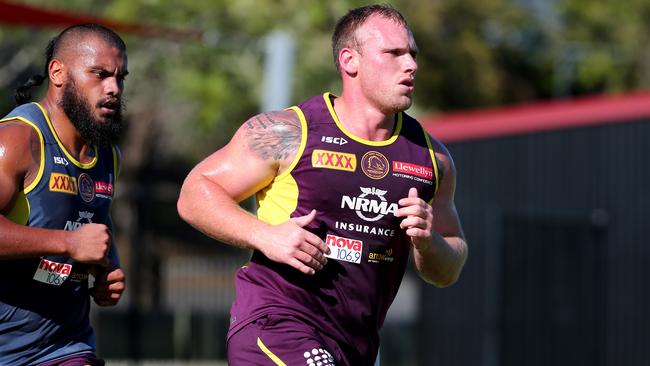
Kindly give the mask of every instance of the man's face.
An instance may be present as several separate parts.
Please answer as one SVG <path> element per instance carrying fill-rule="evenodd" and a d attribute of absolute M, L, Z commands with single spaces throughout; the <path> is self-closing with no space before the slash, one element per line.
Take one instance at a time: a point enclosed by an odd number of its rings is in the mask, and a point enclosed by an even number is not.
<path fill-rule="evenodd" d="M 119 50 L 109 46 L 103 41 L 93 37 L 86 37 L 69 53 L 76 57 L 68 58 L 68 64 L 67 77 L 59 104 L 84 140 L 91 145 L 104 146 L 110 143 L 114 143 L 120 136 L 123 129 L 122 116 L 122 94 L 124 86 L 124 78 L 126 74 L 127 59 L 125 54 Z"/>
<path fill-rule="evenodd" d="M 358 74 L 362 89 L 367 99 L 383 112 L 388 114 L 406 110 L 411 106 L 417 68 L 415 57 L 418 50 L 412 35 L 408 29 L 394 21 L 380 16 L 372 16 L 357 30 L 356 35 L 360 45 Z"/>
<path fill-rule="evenodd" d="M 72 75 L 68 75 L 68 82 L 64 85 L 62 97 L 59 104 L 66 114 L 81 136 L 88 144 L 101 147 L 118 141 L 123 131 L 122 112 L 122 104 L 120 99 L 112 100 L 104 98 L 94 103 L 88 100 L 84 94 L 79 90 L 75 81 Z M 110 103 L 110 113 L 100 113 L 106 103 Z"/>

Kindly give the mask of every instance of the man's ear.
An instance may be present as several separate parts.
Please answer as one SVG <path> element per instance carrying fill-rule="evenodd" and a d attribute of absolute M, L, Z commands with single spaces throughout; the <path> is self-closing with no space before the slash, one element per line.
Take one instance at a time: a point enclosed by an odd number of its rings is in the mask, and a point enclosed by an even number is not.
<path fill-rule="evenodd" d="M 66 80 L 67 76 L 66 67 L 62 62 L 56 59 L 50 61 L 48 67 L 49 79 L 52 84 L 58 87 L 62 86 Z"/>
<path fill-rule="evenodd" d="M 358 70 L 358 66 L 359 62 L 358 59 L 360 55 L 356 50 L 349 48 L 343 48 L 339 53 L 339 63 L 340 69 L 348 75 L 352 77 L 356 76 Z"/>

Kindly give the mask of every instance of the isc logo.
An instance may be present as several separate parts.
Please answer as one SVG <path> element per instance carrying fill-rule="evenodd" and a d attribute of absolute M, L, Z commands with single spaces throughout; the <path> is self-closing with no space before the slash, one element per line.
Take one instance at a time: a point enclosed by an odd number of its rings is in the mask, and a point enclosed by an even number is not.
<path fill-rule="evenodd" d="M 348 143 L 348 141 L 342 137 L 336 137 L 326 136 L 322 136 L 321 141 L 327 143 L 341 145 L 343 145 Z"/>
<path fill-rule="evenodd" d="M 54 156 L 53 159 L 54 163 L 57 164 L 66 166 L 70 164 L 69 163 L 65 158 L 57 156 Z"/>

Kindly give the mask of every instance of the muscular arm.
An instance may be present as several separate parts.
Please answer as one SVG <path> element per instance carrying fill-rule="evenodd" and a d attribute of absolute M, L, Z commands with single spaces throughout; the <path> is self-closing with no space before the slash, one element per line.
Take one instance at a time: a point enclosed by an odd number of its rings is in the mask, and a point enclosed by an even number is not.
<path fill-rule="evenodd" d="M 323 252 L 328 250 L 326 245 L 316 236 L 301 228 L 314 219 L 315 213 L 295 219 L 279 225 L 270 225 L 261 221 L 238 205 L 240 201 L 254 194 L 270 184 L 277 175 L 288 168 L 299 149 L 301 138 L 301 126 L 294 111 L 283 111 L 260 114 L 250 119 L 241 126 L 227 145 L 214 153 L 198 164 L 190 173 L 183 184 L 177 206 L 181 218 L 202 232 L 211 237 L 235 246 L 259 250 L 272 260 L 290 265 L 306 274 L 312 274 L 321 269 L 326 262 Z"/>
<path fill-rule="evenodd" d="M 32 180 L 38 168 L 40 160 L 40 148 L 36 131 L 28 125 L 17 122 L 9 122 L 0 126 L 0 259 L 7 259 L 25 257 L 31 257 L 50 254 L 65 254 L 65 243 L 51 230 L 26 227 L 14 223 L 5 217 L 14 205 L 19 192 L 23 189 L 25 182 Z"/>
<path fill-rule="evenodd" d="M 398 215 L 406 218 L 402 222 L 402 226 L 410 237 L 414 248 L 414 261 L 416 270 L 422 279 L 439 287 L 451 286 L 457 280 L 464 265 L 467 255 L 467 246 L 454 202 L 456 179 L 455 167 L 449 153 L 442 144 L 433 141 L 435 145 L 436 157 L 442 174 L 443 174 L 438 191 L 430 205 L 418 198 L 414 188 L 407 198 L 399 201 L 403 207 L 398 210 Z"/>
<path fill-rule="evenodd" d="M 71 232 L 23 226 L 15 223 L 6 217 L 13 207 L 19 194 L 29 183 L 35 179 L 40 163 L 40 142 L 36 131 L 26 124 L 18 121 L 0 124 L 0 260 L 43 256 L 44 255 L 64 255 L 69 256 L 78 261 L 101 264 L 105 263 L 105 252 L 108 248 L 108 244 L 102 244 L 102 238 L 105 242 L 110 239 L 110 234 L 104 225 L 96 225 Z M 89 244 L 83 246 L 79 243 Z"/>

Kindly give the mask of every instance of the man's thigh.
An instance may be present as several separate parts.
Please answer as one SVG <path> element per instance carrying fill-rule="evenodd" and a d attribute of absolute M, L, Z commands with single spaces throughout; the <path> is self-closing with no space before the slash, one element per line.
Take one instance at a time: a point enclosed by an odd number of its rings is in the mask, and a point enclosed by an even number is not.
<path fill-rule="evenodd" d="M 228 342 L 228 362 L 229 366 L 267 365 L 272 366 L 282 365 L 293 366 L 303 365 L 308 366 L 328 366 L 337 365 L 334 358 L 340 351 L 327 345 L 322 336 L 317 333 L 315 329 L 290 316 L 268 315 L 249 324 L 231 336 Z"/>

